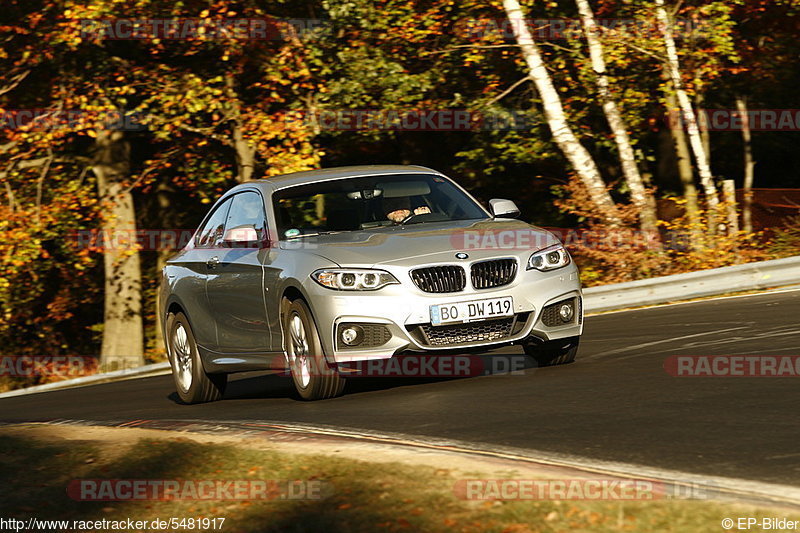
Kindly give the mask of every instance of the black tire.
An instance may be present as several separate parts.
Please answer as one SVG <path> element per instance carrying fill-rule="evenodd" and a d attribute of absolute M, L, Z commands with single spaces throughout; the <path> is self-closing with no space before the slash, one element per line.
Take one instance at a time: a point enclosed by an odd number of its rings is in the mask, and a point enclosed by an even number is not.
<path fill-rule="evenodd" d="M 292 301 L 284 301 L 283 325 L 284 343 L 287 359 L 295 387 L 300 397 L 305 400 L 315 400 L 335 397 L 340 395 L 344 390 L 345 380 L 340 374 L 335 366 L 329 365 L 326 359 L 315 322 L 306 302 L 299 298 Z"/>
<path fill-rule="evenodd" d="M 580 337 L 576 336 L 551 341 L 537 342 L 527 342 L 523 345 L 526 354 L 535 359 L 539 367 L 548 366 L 552 366 L 571 363 L 575 360 L 579 345 Z"/>
<path fill-rule="evenodd" d="M 176 314 L 170 313 L 167 318 L 165 330 L 167 350 L 178 395 L 183 403 L 192 404 L 216 401 L 223 397 L 227 382 L 227 374 L 207 374 L 204 370 L 195 339 L 187 317 L 181 312 Z"/>

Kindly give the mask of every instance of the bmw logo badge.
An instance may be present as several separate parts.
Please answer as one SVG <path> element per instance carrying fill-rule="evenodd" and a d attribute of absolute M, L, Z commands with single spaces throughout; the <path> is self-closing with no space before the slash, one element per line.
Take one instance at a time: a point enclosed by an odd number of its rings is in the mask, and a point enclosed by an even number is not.
<path fill-rule="evenodd" d="M 455 257 L 459 259 L 466 259 L 470 256 L 468 254 L 463 252 L 460 252 L 455 254 Z"/>

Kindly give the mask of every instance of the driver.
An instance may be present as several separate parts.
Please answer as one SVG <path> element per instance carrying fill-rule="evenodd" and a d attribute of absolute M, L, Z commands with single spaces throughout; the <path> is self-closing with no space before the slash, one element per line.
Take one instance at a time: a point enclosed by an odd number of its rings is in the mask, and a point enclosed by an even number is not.
<path fill-rule="evenodd" d="M 398 224 L 412 215 L 411 203 L 409 197 L 401 197 L 399 198 L 390 198 L 384 199 L 384 209 L 387 213 L 386 218 L 391 221 Z M 413 209 L 413 214 L 418 215 L 431 213 L 430 207 L 425 206 L 421 206 Z"/>

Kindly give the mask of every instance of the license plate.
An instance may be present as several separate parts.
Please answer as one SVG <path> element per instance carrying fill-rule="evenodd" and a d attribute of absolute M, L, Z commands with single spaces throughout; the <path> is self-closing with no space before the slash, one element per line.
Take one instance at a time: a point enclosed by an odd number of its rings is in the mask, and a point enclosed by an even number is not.
<path fill-rule="evenodd" d="M 439 325 L 451 323 L 458 323 L 469 322 L 499 317 L 504 317 L 513 315 L 513 301 L 512 297 L 501 297 L 497 298 L 485 299 L 446 304 L 434 305 L 430 306 L 430 315 L 432 325 Z"/>

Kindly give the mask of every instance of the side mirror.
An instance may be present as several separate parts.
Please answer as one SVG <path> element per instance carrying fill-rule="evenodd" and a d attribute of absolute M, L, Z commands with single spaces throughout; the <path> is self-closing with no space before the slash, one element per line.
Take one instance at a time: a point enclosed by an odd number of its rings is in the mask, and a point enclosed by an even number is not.
<path fill-rule="evenodd" d="M 489 201 L 491 208 L 491 210 L 495 218 L 517 218 L 520 214 L 519 209 L 513 201 L 505 199 L 492 199 Z"/>
<path fill-rule="evenodd" d="M 253 225 L 246 225 L 227 229 L 223 239 L 225 247 L 238 248 L 261 248 L 268 247 L 269 243 L 267 239 L 261 237 Z"/>

